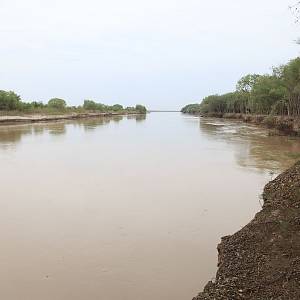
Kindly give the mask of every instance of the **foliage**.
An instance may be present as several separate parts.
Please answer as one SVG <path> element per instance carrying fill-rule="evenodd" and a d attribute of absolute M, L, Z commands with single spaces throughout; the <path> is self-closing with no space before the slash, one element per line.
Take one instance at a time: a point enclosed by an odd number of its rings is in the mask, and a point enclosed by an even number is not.
<path fill-rule="evenodd" d="M 59 110 L 64 110 L 66 107 L 66 101 L 62 99 L 58 98 L 53 98 L 48 101 L 48 107 L 51 108 Z"/>
<path fill-rule="evenodd" d="M 84 100 L 83 108 L 86 110 L 97 111 L 105 111 L 105 105 L 101 103 L 97 103 L 92 100 Z"/>
<path fill-rule="evenodd" d="M 147 112 L 147 110 L 145 106 L 139 104 L 138 103 L 135 107 L 136 112 L 143 114 L 146 114 Z"/>
<path fill-rule="evenodd" d="M 282 72 L 281 77 L 283 81 L 284 86 L 286 90 L 286 95 L 288 115 L 299 115 L 300 113 L 300 59 L 299 57 L 297 58 L 292 60 L 286 65 L 282 67 Z"/>
<path fill-rule="evenodd" d="M 110 108 L 114 111 L 122 111 L 123 110 L 123 106 L 119 104 L 116 104 L 114 105 Z"/>
<path fill-rule="evenodd" d="M 249 74 L 241 78 L 238 82 L 236 86 L 236 90 L 240 92 L 249 93 L 250 93 L 253 87 L 259 78 L 261 76 L 257 74 Z"/>
<path fill-rule="evenodd" d="M 133 106 L 125 108 L 119 104 L 115 104 L 111 106 L 96 102 L 92 100 L 85 100 L 82 106 L 74 107 L 76 106 L 68 106 L 65 100 L 58 98 L 53 98 L 49 100 L 47 104 L 45 104 L 42 102 L 35 101 L 31 102 L 25 102 L 21 101 L 21 97 L 11 91 L 0 91 L 0 111 L 4 111 L 6 114 L 25 113 L 41 113 L 46 114 L 69 113 L 74 113 L 72 112 L 81 113 L 95 111 L 100 112 L 119 113 L 135 113 L 144 114 L 148 111 L 145 106 L 137 104 L 134 108 Z"/>
<path fill-rule="evenodd" d="M 129 112 L 135 112 L 135 107 L 131 107 L 130 105 L 130 107 L 126 107 L 125 110 Z"/>
<path fill-rule="evenodd" d="M 250 112 L 254 112 L 260 114 L 270 114 L 274 105 L 275 107 L 276 103 L 283 100 L 285 96 L 286 91 L 284 87 L 281 79 L 273 75 L 263 75 L 265 76 L 260 76 L 254 85 L 251 92 L 250 99 Z M 274 109 L 273 112 L 277 112 Z"/>
<path fill-rule="evenodd" d="M 20 106 L 21 101 L 20 96 L 11 91 L 7 92 L 2 90 L 0 92 L 0 110 L 17 110 Z"/>
<path fill-rule="evenodd" d="M 234 113 L 245 114 L 281 115 L 300 116 L 300 59 L 299 57 L 290 61 L 286 64 L 273 69 L 272 74 L 259 75 L 257 74 L 249 74 L 241 78 L 236 85 L 236 91 L 221 95 L 211 95 L 204 98 L 200 104 L 191 104 L 184 107 L 181 112 L 193 113 L 214 114 Z"/>
<path fill-rule="evenodd" d="M 181 111 L 181 112 L 186 113 L 195 114 L 200 113 L 200 104 L 196 104 L 198 103 L 194 104 L 189 104 L 182 108 Z"/>

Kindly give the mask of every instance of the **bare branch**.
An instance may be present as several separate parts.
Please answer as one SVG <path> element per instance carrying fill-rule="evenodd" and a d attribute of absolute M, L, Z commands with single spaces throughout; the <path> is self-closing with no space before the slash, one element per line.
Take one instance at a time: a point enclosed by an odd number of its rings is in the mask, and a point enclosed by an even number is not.
<path fill-rule="evenodd" d="M 300 20 L 300 1 L 297 2 L 293 5 L 289 6 L 289 8 L 294 16 L 295 17 L 295 21 L 297 24 Z"/>

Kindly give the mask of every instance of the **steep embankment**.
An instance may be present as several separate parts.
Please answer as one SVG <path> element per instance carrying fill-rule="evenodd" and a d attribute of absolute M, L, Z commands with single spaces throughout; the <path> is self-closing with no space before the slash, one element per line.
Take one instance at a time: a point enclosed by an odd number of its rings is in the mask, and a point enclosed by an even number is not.
<path fill-rule="evenodd" d="M 263 208 L 248 225 L 233 235 L 224 237 L 218 247 L 219 256 L 218 269 L 215 282 L 209 282 L 204 289 L 194 300 L 229 300 L 242 299 L 269 300 L 273 299 L 292 300 L 300 300 L 300 161 L 291 168 L 266 185 L 263 195 L 264 203 Z"/>

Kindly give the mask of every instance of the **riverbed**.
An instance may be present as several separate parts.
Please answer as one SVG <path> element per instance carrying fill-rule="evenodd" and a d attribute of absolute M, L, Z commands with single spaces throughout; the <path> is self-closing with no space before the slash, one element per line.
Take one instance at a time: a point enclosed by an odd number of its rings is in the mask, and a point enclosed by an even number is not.
<path fill-rule="evenodd" d="M 1 268 L 0 275 L 0 299 L 13 300 L 83 300 L 116 300 L 191 299 L 215 275 L 217 260 L 216 246 L 222 236 L 233 233 L 250 221 L 261 206 L 261 193 L 265 184 L 283 170 L 293 164 L 300 156 L 300 139 L 280 136 L 268 136 L 267 129 L 232 120 L 206 119 L 174 113 L 152 113 L 145 115 L 104 117 L 48 123 L 0 126 L 0 178 L 1 186 L 0 209 Z"/>

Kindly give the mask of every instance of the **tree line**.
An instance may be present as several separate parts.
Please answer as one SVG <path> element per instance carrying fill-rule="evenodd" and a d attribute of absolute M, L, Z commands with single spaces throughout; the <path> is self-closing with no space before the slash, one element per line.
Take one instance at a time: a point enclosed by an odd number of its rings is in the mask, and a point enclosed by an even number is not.
<path fill-rule="evenodd" d="M 129 112 L 146 113 L 147 111 L 146 107 L 142 105 L 138 104 L 134 107 L 124 107 L 120 104 L 108 105 L 96 102 L 92 100 L 84 100 L 83 105 L 79 106 L 68 106 L 66 101 L 64 99 L 56 98 L 51 99 L 45 104 L 42 102 L 25 102 L 21 100 L 21 97 L 12 91 L 6 91 L 0 90 L 0 111 L 9 112 L 14 112 L 33 113 L 37 112 L 52 113 L 58 113 L 56 112 L 65 113 L 73 111 L 76 112 L 92 111 L 97 112 Z"/>
<path fill-rule="evenodd" d="M 272 73 L 263 75 L 255 74 L 249 74 L 241 78 L 237 83 L 235 91 L 220 95 L 216 94 L 205 97 L 199 105 L 199 103 L 186 105 L 181 111 L 185 113 L 216 114 L 232 113 L 241 114 L 281 115 L 296 116 L 300 116 L 300 58 L 298 57 L 285 64 L 272 69 Z"/>

